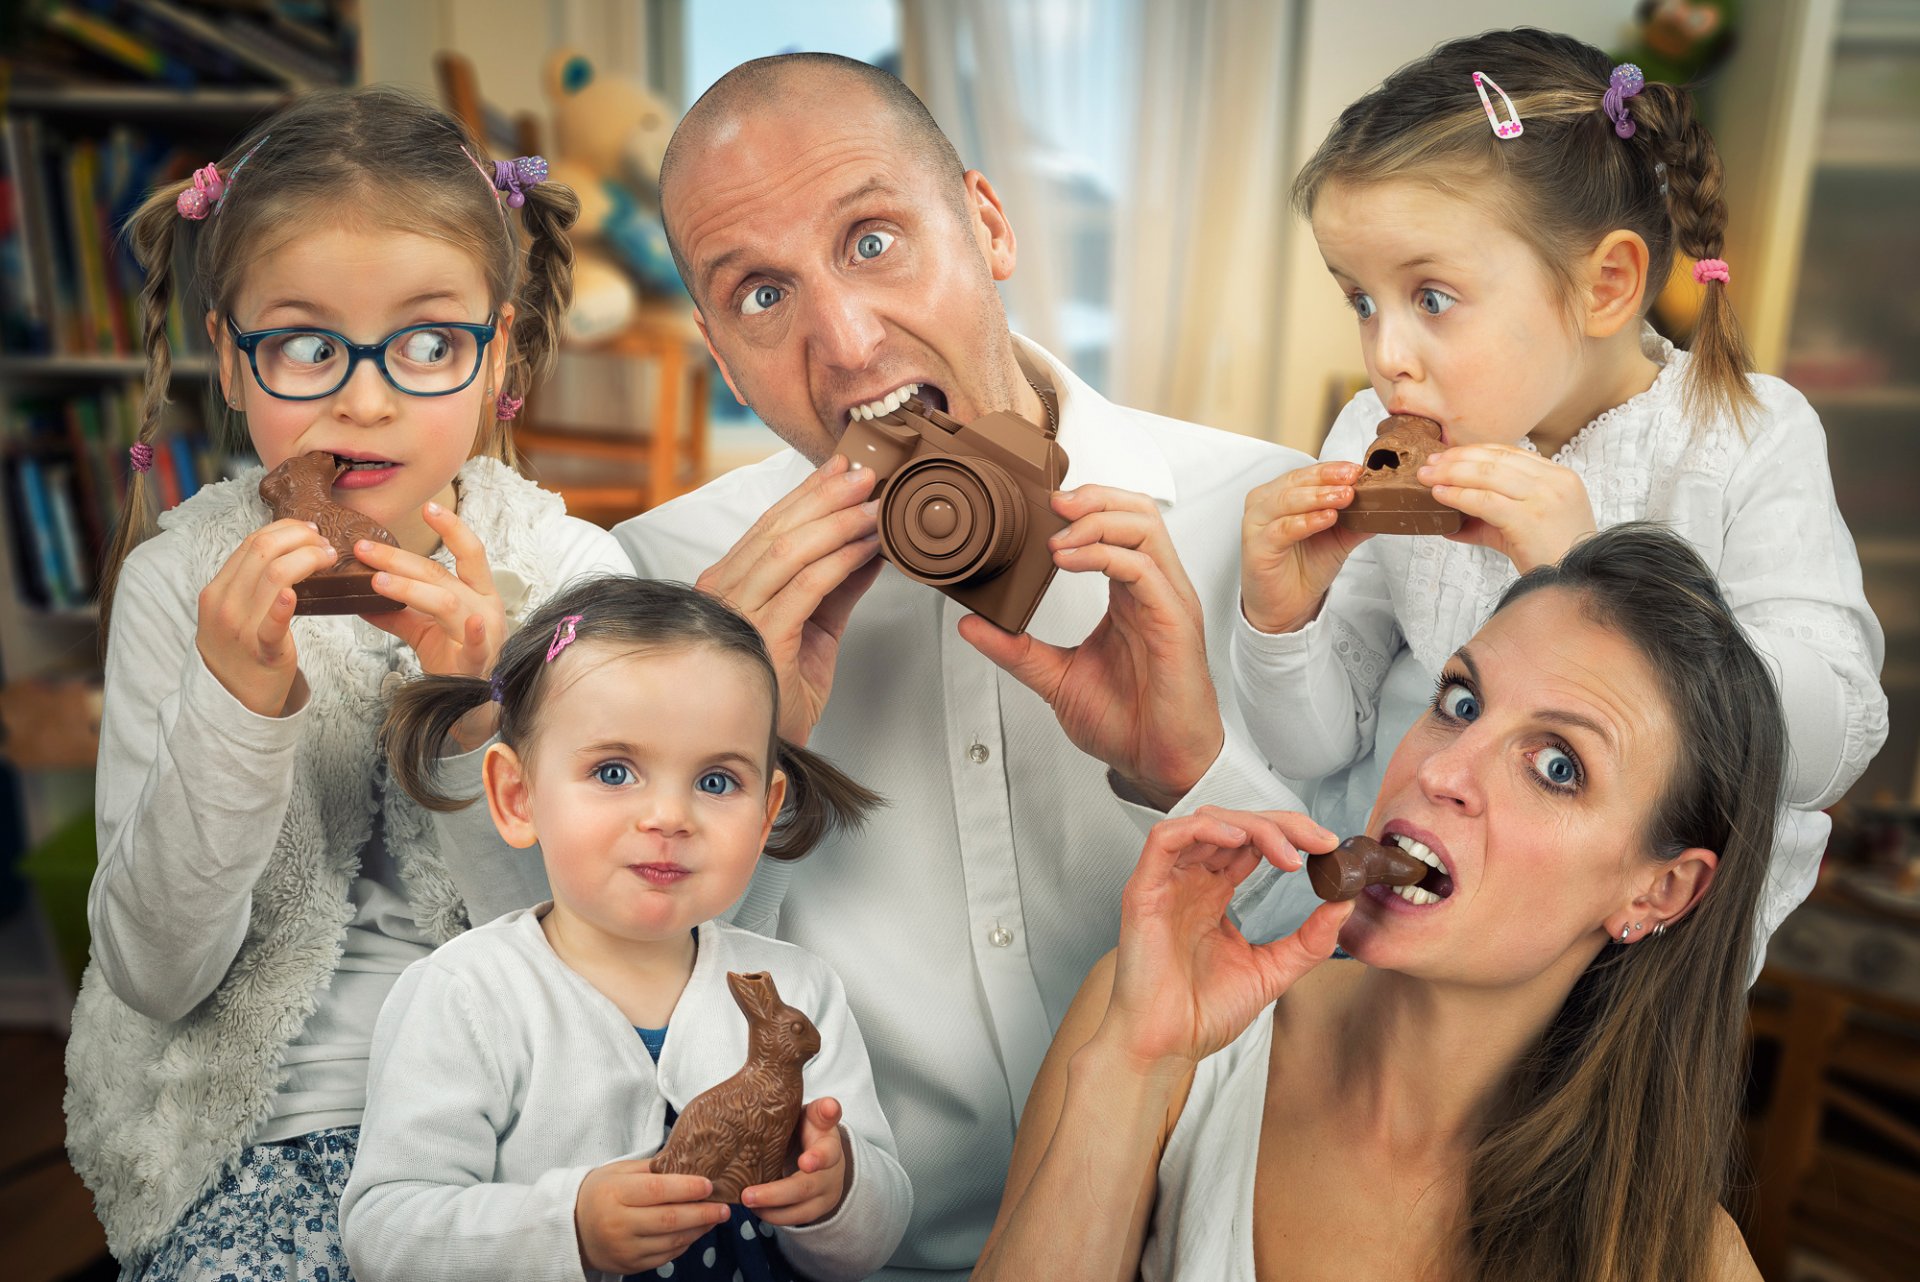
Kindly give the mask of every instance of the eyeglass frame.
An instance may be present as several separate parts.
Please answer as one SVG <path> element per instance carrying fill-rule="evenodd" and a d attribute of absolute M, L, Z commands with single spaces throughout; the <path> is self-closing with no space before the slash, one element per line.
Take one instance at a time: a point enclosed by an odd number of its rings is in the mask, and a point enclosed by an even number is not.
<path fill-rule="evenodd" d="M 456 322 L 433 322 L 401 327 L 374 344 L 356 344 L 339 332 L 315 326 L 297 326 L 241 331 L 230 313 L 224 318 L 232 341 L 248 358 L 255 383 L 262 391 L 278 400 L 310 401 L 328 398 L 336 394 L 350 382 L 356 368 L 362 360 L 371 360 L 388 384 L 401 394 L 418 397 L 438 397 L 456 394 L 465 390 L 475 381 L 484 365 L 487 346 L 498 335 L 497 311 L 490 313 L 486 323 Z M 456 387 L 440 391 L 420 392 L 402 386 L 387 368 L 385 356 L 388 345 L 402 335 L 418 330 L 460 330 L 475 336 L 477 343 L 475 367 L 466 380 Z M 337 341 L 349 353 L 346 369 L 339 382 L 325 392 L 299 396 L 285 395 L 270 388 L 260 374 L 257 363 L 257 347 L 263 340 L 285 334 L 318 334 Z"/>

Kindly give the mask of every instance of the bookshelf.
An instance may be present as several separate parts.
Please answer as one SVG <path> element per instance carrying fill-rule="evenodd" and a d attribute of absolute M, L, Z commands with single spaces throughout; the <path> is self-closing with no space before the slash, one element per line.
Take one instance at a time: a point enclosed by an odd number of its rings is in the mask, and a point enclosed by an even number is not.
<path fill-rule="evenodd" d="M 96 586 L 98 562 L 117 515 L 145 371 L 138 316 L 139 271 L 116 234 L 120 223 L 153 185 L 182 177 L 223 152 L 236 135 L 304 89 L 358 79 L 358 41 L 348 0 L 298 7 L 243 0 L 67 0 L 10 20 L 0 74 L 0 486 L 0 752 L 0 816 L 11 810 L 14 823 L 0 826 L 0 1025 L 64 1025 L 71 1003 L 70 963 L 84 919 L 92 768 L 99 713 Z M 175 429 L 154 468 L 164 498 L 177 501 L 225 470 L 212 360 L 197 318 L 173 317 Z M 22 852 L 35 852 L 31 878 L 19 874 Z"/>

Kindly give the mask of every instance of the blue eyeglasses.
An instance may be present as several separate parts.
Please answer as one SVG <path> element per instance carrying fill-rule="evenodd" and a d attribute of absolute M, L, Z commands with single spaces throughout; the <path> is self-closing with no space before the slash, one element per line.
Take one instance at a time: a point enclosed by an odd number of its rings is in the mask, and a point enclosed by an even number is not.
<path fill-rule="evenodd" d="M 407 395 L 425 397 L 447 396 L 466 389 L 478 375 L 486 348 L 497 332 L 496 312 L 483 324 L 449 322 L 407 326 L 372 344 L 356 344 L 335 331 L 308 327 L 276 328 L 241 332 L 230 315 L 225 323 L 236 346 L 247 355 L 256 381 L 270 395 L 283 400 L 315 400 L 331 396 L 347 384 L 360 361 L 372 360 L 390 386 Z"/>

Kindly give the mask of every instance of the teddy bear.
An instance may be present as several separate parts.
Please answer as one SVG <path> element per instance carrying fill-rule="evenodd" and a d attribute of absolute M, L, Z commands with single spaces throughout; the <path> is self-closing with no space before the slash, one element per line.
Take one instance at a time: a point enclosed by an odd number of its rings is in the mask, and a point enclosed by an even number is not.
<path fill-rule="evenodd" d="M 677 117 L 665 102 L 636 80 L 600 72 L 582 51 L 562 48 L 549 58 L 544 72 L 545 91 L 553 109 L 553 147 L 549 159 L 549 178 L 573 189 L 581 204 L 581 216 L 575 227 L 574 302 L 565 325 L 567 339 L 588 344 L 621 331 L 636 314 L 641 295 L 676 298 L 684 293 L 659 219 L 658 184 L 660 166 Z"/>

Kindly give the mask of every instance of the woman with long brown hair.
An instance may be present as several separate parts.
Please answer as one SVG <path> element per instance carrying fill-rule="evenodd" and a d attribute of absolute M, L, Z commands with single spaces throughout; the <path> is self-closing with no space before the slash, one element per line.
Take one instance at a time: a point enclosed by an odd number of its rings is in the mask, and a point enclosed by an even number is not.
<path fill-rule="evenodd" d="M 1783 728 L 1774 684 L 1697 554 L 1669 531 L 1628 523 L 1588 537 L 1562 560 L 1519 579 L 1484 626 L 1447 664 L 1429 711 L 1395 751 L 1366 830 L 1441 867 L 1441 898 L 1372 887 L 1351 905 L 1324 905 L 1292 937 L 1252 947 L 1223 916 L 1234 887 L 1264 859 L 1289 869 L 1336 838 L 1302 816 L 1209 811 L 1158 825 L 1124 894 L 1120 946 L 1091 973 L 1059 1031 L 1024 1111 L 1005 1198 L 975 1278 L 1462 1279 L 1587 1282 L 1758 1277 L 1722 1203 L 1727 1196 L 1744 1042 L 1745 967 L 1783 770 Z M 1337 939 L 1354 960 L 1322 966 Z"/>

